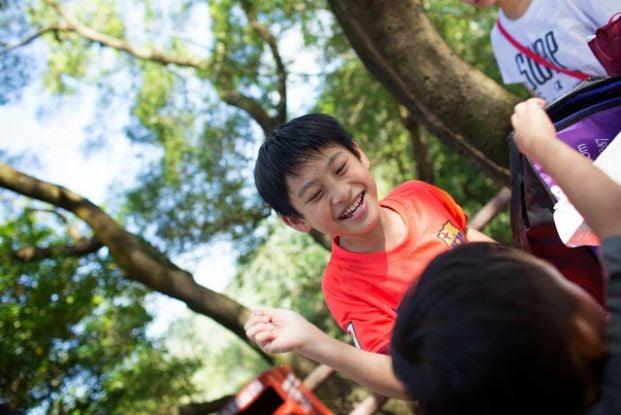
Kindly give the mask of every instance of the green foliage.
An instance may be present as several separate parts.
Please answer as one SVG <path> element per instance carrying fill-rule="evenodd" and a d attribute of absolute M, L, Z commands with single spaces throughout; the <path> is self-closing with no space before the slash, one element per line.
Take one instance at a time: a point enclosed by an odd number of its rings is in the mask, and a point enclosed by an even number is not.
<path fill-rule="evenodd" d="M 145 326 L 152 320 L 144 308 L 145 288 L 122 279 L 117 268 L 106 255 L 93 255 L 89 258 L 51 258 L 36 262 L 21 262 L 14 252 L 23 247 L 64 245 L 71 243 L 71 239 L 58 233 L 57 227 L 46 223 L 35 210 L 27 209 L 18 215 L 6 218 L 0 226 L 0 325 L 3 334 L 0 340 L 0 400 L 15 408 L 46 408 L 52 415 L 71 412 L 94 413 L 102 409 L 107 413 L 127 413 L 123 408 L 142 407 L 155 409 L 178 402 L 179 397 L 188 393 L 191 389 L 188 379 L 197 366 L 196 361 L 167 358 L 167 351 L 145 336 Z M 148 369 L 159 377 L 142 377 Z M 185 386 L 166 390 L 170 385 Z M 146 408 L 142 413 L 157 413 Z"/>
<path fill-rule="evenodd" d="M 423 0 L 422 3 L 430 19 L 446 41 L 457 53 L 461 58 L 489 76 L 502 85 L 502 79 L 492 49 L 489 34 L 496 20 L 497 7 L 479 8 L 464 4 L 457 0 Z M 517 84 L 505 86 L 511 92 L 524 98 L 529 97 L 530 93 L 524 86 Z"/>
<path fill-rule="evenodd" d="M 157 225 L 157 239 L 168 242 L 159 246 L 166 251 L 182 251 L 195 244 L 208 242 L 214 235 L 228 233 L 233 239 L 249 236 L 263 215 L 262 206 L 253 192 L 253 184 L 248 182 L 249 161 L 246 154 L 244 137 L 252 137 L 248 120 L 233 113 L 223 126 L 205 124 L 202 133 L 195 145 L 175 149 L 180 152 L 175 173 L 178 179 L 173 182 L 169 181 L 158 164 L 151 166 L 140 179 L 141 187 L 128 194 L 128 213 L 140 228 Z"/>
<path fill-rule="evenodd" d="M 182 358 L 201 356 L 203 364 L 199 370 L 195 372 L 192 379 L 195 385 L 204 385 L 189 395 L 192 402 L 202 402 L 214 400 L 226 395 L 234 394 L 258 374 L 268 368 L 267 362 L 245 343 L 240 342 L 236 336 L 221 326 L 201 316 L 187 312 L 182 314 L 169 327 L 166 343 L 167 347 L 173 354 Z"/>
<path fill-rule="evenodd" d="M 104 389 L 107 394 L 104 407 L 93 408 L 112 415 L 133 414 L 167 414 L 174 413 L 181 400 L 194 392 L 195 388 L 191 381 L 194 373 L 200 366 L 197 360 L 163 356 L 160 350 L 155 350 L 151 347 L 140 345 L 126 362 L 107 373 L 104 383 Z"/>
<path fill-rule="evenodd" d="M 75 11 L 76 17 L 81 21 L 88 21 L 89 25 L 105 35 L 117 38 L 123 38 L 126 32 L 126 26 L 121 17 L 119 10 L 123 7 L 123 3 L 117 4 L 117 3 L 104 0 L 96 0 L 82 4 Z M 73 12 L 73 8 L 69 8 L 69 12 Z"/>
<path fill-rule="evenodd" d="M 59 94 L 71 94 L 76 92 L 76 88 L 71 81 L 71 78 L 78 78 L 84 76 L 86 72 L 86 64 L 84 54 L 80 47 L 81 39 L 72 38 L 61 43 L 54 42 L 54 47 L 61 53 L 56 53 L 49 56 L 48 65 L 48 70 L 45 75 L 44 84 L 47 89 L 52 93 Z"/>
<path fill-rule="evenodd" d="M 183 119 L 170 104 L 174 82 L 173 75 L 160 65 L 145 63 L 142 75 L 142 82 L 133 112 L 144 128 L 153 133 L 143 137 L 153 138 L 163 148 L 163 179 L 174 185 L 178 184 L 179 178 L 178 170 L 183 153 L 187 151 L 186 132 L 183 128 L 191 124 L 191 119 Z"/>
<path fill-rule="evenodd" d="M 256 250 L 240 264 L 235 277 L 235 283 L 227 291 L 235 298 L 251 307 L 280 307 L 294 309 L 318 326 L 334 335 L 341 334 L 341 330 L 337 329 L 333 320 L 324 304 L 321 288 L 321 279 L 330 253 L 307 236 L 283 225 L 279 219 L 272 217 L 274 220 L 269 221 L 270 232 L 269 237 L 263 245 Z"/>
<path fill-rule="evenodd" d="M 358 59 L 351 53 L 344 56 L 342 64 L 326 77 L 324 91 L 316 105 L 316 111 L 327 113 L 338 119 L 352 135 L 370 160 L 377 177 L 389 189 L 408 179 L 415 177 L 415 165 L 412 159 L 412 151 L 408 135 L 399 116 L 397 104 L 387 92 L 364 68 Z"/>

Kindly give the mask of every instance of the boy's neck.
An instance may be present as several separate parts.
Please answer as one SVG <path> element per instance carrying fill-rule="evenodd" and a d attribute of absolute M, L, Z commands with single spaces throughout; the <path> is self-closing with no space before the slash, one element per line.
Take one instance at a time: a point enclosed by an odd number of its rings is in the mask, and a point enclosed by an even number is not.
<path fill-rule="evenodd" d="M 509 20 L 517 20 L 525 14 L 532 2 L 532 0 L 498 0 L 497 4 L 502 11 Z"/>
<path fill-rule="evenodd" d="M 345 249 L 352 252 L 362 253 L 386 251 L 392 249 L 404 240 L 407 232 L 405 223 L 403 219 L 398 213 L 391 209 L 384 207 L 380 207 L 379 221 L 371 232 L 363 235 L 347 238 L 339 237 L 338 241 L 340 246 Z"/>

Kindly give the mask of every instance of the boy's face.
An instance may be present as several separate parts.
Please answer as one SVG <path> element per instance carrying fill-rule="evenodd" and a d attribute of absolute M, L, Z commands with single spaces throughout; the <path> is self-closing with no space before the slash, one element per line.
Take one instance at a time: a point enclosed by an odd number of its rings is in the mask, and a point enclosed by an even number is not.
<path fill-rule="evenodd" d="M 343 147 L 327 147 L 300 166 L 297 176 L 286 178 L 289 196 L 292 206 L 302 215 L 302 219 L 283 217 L 285 223 L 297 230 L 307 232 L 314 228 L 322 233 L 343 238 L 365 237 L 375 228 L 379 219 L 379 206 L 375 181 L 369 170 L 369 161 L 359 148 L 360 159 Z"/>

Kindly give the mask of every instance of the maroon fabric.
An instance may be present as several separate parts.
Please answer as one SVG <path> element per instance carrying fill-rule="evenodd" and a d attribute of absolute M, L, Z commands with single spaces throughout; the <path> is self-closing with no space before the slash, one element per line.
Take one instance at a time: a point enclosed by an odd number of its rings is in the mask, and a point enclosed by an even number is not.
<path fill-rule="evenodd" d="M 553 264 L 566 278 L 582 287 L 586 291 L 599 303 L 603 304 L 603 289 L 604 285 L 602 269 L 598 259 L 592 249 L 588 247 L 569 248 L 563 244 L 559 237 L 553 222 L 553 207 L 555 200 L 547 187 L 535 171 L 530 161 L 520 154 L 513 140 L 509 142 L 510 151 L 512 182 L 512 196 L 510 213 L 513 236 L 515 245 L 532 254 Z"/>
<path fill-rule="evenodd" d="M 621 75 L 621 12 L 613 15 L 607 24 L 597 29 L 595 36 L 589 43 L 591 50 L 610 76 Z"/>

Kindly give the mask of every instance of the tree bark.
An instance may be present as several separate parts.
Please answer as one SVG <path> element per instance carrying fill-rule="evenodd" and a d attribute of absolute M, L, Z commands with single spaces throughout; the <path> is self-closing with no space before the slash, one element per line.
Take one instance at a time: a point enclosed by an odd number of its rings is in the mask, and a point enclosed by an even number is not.
<path fill-rule="evenodd" d="M 402 106 L 399 106 L 399 114 L 403 124 L 407 131 L 408 131 L 413 153 L 413 157 L 416 166 L 417 178 L 431 184 L 435 184 L 435 180 L 433 166 L 429 157 L 429 153 L 426 139 L 421 133 L 421 129 L 418 122 L 413 118 L 409 111 Z"/>
<path fill-rule="evenodd" d="M 411 114 L 432 133 L 463 157 L 477 164 L 486 174 L 505 185 L 509 182 L 507 136 L 510 131 L 510 117 L 513 106 L 520 100 L 479 71 L 463 61 L 444 41 L 426 16 L 419 0 L 329 0 L 332 9 L 352 46 L 366 67 Z"/>
<path fill-rule="evenodd" d="M 39 261 L 40 259 L 51 258 L 61 256 L 82 257 L 96 252 L 104 245 L 96 238 L 80 238 L 74 245 L 69 245 L 42 247 L 32 246 L 24 247 L 16 250 L 13 254 L 14 258 L 20 261 L 25 262 Z"/>

